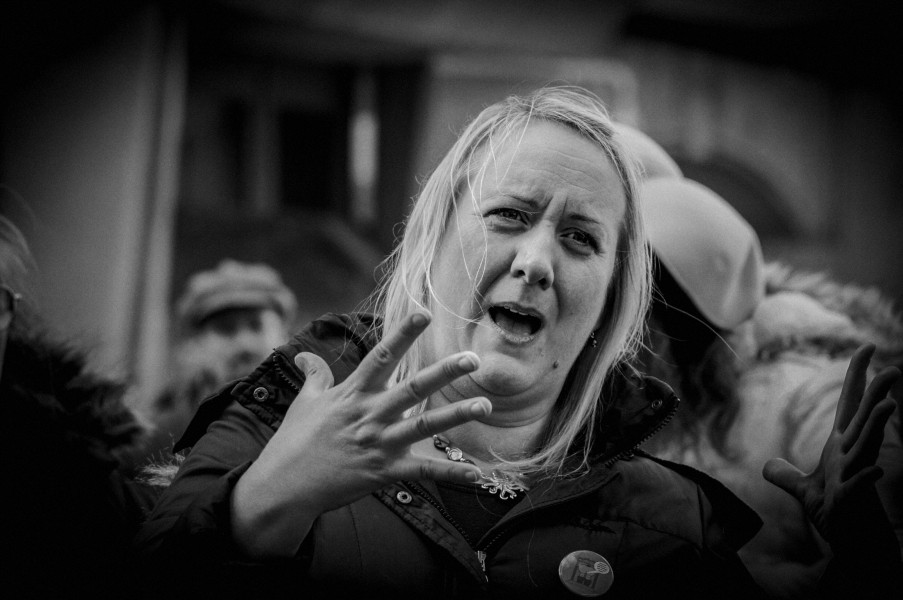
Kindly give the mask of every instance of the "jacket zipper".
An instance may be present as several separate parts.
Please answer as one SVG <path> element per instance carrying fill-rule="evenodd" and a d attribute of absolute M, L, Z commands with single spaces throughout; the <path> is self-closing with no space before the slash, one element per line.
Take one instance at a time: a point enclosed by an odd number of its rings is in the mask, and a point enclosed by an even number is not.
<path fill-rule="evenodd" d="M 486 563 L 485 565 L 486 557 L 486 552 L 481 550 L 477 550 L 476 554 L 482 568 L 485 577 L 488 583 L 488 575 L 486 575 Z"/>
<path fill-rule="evenodd" d="M 404 483 L 417 493 L 421 497 L 437 510 L 443 517 L 449 523 L 459 532 L 471 548 L 472 543 L 467 533 L 437 500 L 424 488 L 415 482 L 407 481 Z M 486 552 L 477 549 L 476 555 L 484 575 L 485 581 L 489 581 L 486 571 Z"/>
<path fill-rule="evenodd" d="M 455 527 L 469 545 L 473 544 L 466 532 L 447 511 L 442 504 L 435 500 L 430 493 L 416 482 L 406 481 L 405 484 L 416 492 L 420 496 L 436 509 L 449 523 Z"/>
<path fill-rule="evenodd" d="M 619 460 L 632 457 L 636 450 L 644 443 L 650 439 L 671 422 L 679 407 L 679 402 L 678 400 L 665 416 L 660 419 L 657 425 L 646 433 L 642 438 L 627 449 L 618 453 L 603 463 L 603 467 L 609 467 Z"/>
<path fill-rule="evenodd" d="M 274 367 L 278 375 L 297 393 L 301 392 L 301 387 L 286 374 L 283 368 L 280 364 L 280 359 L 284 360 L 282 356 L 276 352 L 273 353 L 273 359 Z"/>

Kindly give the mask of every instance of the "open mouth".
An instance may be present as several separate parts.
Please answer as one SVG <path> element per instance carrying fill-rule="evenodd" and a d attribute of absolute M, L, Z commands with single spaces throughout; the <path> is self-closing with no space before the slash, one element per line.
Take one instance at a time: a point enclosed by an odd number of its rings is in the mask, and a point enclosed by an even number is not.
<path fill-rule="evenodd" d="M 489 307 L 488 313 L 493 322 L 504 331 L 519 337 L 528 337 L 533 335 L 541 329 L 543 324 L 542 318 L 534 314 L 524 312 L 507 305 L 498 305 Z"/>

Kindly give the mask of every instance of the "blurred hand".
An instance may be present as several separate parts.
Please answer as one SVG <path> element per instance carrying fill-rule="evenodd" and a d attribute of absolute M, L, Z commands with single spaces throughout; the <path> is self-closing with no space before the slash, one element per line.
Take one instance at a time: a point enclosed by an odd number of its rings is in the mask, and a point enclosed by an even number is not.
<path fill-rule="evenodd" d="M 306 377 L 306 382 L 287 412 L 284 420 L 259 457 L 237 483 L 232 500 L 232 524 L 240 545 L 251 555 L 294 555 L 315 518 L 324 512 L 344 506 L 389 483 L 405 479 L 436 479 L 472 483 L 480 477 L 476 466 L 413 453 L 410 446 L 416 441 L 490 413 L 491 405 L 486 398 L 464 400 L 405 419 L 404 411 L 478 366 L 478 357 L 471 352 L 457 353 L 427 367 L 399 385 L 388 387 L 388 380 L 401 357 L 429 324 L 429 316 L 418 312 L 408 317 L 398 331 L 389 333 L 369 353 L 349 378 L 334 387 L 332 373 L 321 357 L 305 352 L 295 357 L 296 364 Z"/>
<path fill-rule="evenodd" d="M 875 465 L 882 442 L 885 424 L 895 408 L 893 400 L 886 395 L 900 375 L 900 371 L 893 367 L 884 368 L 866 388 L 866 375 L 868 366 L 875 347 L 869 343 L 859 348 L 851 359 L 839 400 L 833 426 L 816 467 L 811 473 L 805 474 L 785 460 L 778 458 L 770 460 L 764 466 L 763 475 L 768 481 L 790 493 L 801 503 L 807 516 L 823 538 L 830 543 L 856 538 L 862 519 L 876 518 L 886 520 L 886 515 L 870 515 L 876 506 L 880 508 L 874 484 L 882 475 L 881 468 Z"/>

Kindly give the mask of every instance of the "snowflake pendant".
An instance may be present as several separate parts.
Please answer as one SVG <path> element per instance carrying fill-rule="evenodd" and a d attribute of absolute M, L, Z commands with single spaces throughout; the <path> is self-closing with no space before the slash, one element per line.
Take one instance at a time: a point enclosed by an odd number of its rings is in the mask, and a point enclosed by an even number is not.
<path fill-rule="evenodd" d="M 482 474 L 482 478 L 486 481 L 481 482 L 481 487 L 493 494 L 499 493 L 499 498 L 503 500 L 516 497 L 518 491 L 526 491 L 523 486 L 506 475 L 498 475 L 494 470 L 491 475 Z"/>

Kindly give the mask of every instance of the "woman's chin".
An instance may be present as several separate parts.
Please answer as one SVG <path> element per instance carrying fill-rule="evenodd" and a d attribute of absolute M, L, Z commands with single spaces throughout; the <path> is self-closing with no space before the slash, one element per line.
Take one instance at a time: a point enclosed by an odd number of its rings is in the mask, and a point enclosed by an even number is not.
<path fill-rule="evenodd" d="M 531 391 L 538 391 L 549 384 L 547 371 L 550 370 L 539 365 L 528 363 L 505 356 L 490 356 L 485 358 L 481 356 L 480 368 L 470 376 L 487 394 L 501 397 L 521 395 Z"/>

